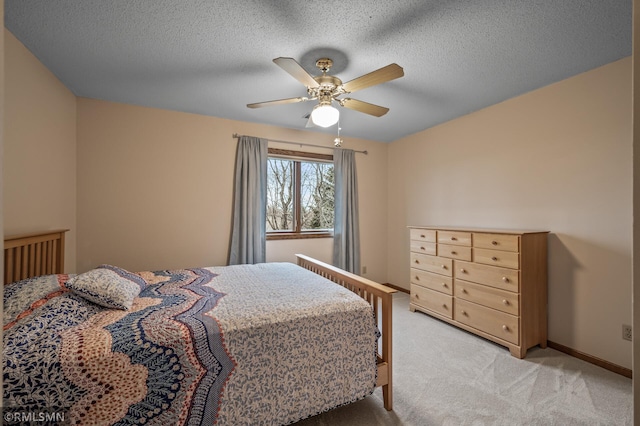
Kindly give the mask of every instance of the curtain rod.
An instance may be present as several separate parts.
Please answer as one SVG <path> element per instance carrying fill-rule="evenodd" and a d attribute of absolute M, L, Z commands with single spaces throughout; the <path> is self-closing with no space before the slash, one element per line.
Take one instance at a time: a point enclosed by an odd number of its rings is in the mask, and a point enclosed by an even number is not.
<path fill-rule="evenodd" d="M 321 148 L 334 150 L 337 148 L 313 144 L 304 143 L 288 141 L 271 139 L 267 139 L 268 141 L 280 143 L 290 144 L 294 145 L 305 146 Z M 364 150 L 365 151 L 360 151 L 354 150 L 354 152 L 358 153 L 362 153 L 366 155 L 368 155 L 368 151 Z M 247 136 L 245 135 L 240 135 L 234 132 L 233 137 L 234 138 L 239 138 L 242 136 Z"/>

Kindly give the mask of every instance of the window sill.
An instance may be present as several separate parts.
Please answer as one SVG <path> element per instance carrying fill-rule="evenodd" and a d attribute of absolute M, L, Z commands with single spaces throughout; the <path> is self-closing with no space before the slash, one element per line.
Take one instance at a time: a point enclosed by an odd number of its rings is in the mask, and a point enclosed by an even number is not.
<path fill-rule="evenodd" d="M 300 239 L 330 238 L 333 238 L 333 233 L 329 232 L 313 232 L 299 233 L 285 232 L 279 233 L 278 231 L 274 233 L 266 233 L 266 241 L 277 240 Z"/>

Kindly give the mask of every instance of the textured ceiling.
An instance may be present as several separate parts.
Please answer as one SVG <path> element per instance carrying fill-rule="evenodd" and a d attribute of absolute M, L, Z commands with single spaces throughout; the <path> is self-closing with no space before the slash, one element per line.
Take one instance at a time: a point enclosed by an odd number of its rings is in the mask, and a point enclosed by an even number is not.
<path fill-rule="evenodd" d="M 218 1 L 190 0 L 5 0 L 5 26 L 77 96 L 162 108 L 304 130 L 313 101 L 249 110 L 245 104 L 306 95 L 305 87 L 271 61 L 278 56 L 292 57 L 316 76 L 315 60 L 326 55 L 334 60 L 332 72 L 344 82 L 394 62 L 404 67 L 405 77 L 353 93 L 350 97 L 390 108 L 388 115 L 378 118 L 341 108 L 341 135 L 388 142 L 532 90 L 631 55 L 632 0 L 342 0 L 338 1 L 252 0 Z M 327 129 L 313 129 L 335 134 L 337 126 Z"/>

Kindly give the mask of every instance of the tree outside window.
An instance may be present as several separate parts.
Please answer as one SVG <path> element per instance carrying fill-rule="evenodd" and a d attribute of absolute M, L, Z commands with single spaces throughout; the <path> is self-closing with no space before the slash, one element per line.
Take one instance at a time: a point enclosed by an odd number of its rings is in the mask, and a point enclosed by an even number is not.
<path fill-rule="evenodd" d="M 313 154 L 313 158 L 305 159 L 306 153 L 286 151 L 296 156 L 272 155 L 268 158 L 267 185 L 267 222 L 266 226 L 268 239 L 326 237 L 332 236 L 334 213 L 334 167 L 332 162 L 327 162 L 332 156 Z M 281 151 L 270 149 L 270 154 Z M 325 160 L 319 162 L 318 157 Z"/>

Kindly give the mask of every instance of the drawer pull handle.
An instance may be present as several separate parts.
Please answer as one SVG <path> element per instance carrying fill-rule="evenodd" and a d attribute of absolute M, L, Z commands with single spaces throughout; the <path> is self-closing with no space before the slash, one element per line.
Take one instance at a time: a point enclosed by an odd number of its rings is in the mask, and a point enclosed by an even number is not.
<path fill-rule="evenodd" d="M 509 331 L 509 327 L 507 325 L 503 325 L 502 328 L 504 331 Z"/>
<path fill-rule="evenodd" d="M 417 264 L 421 263 L 419 261 L 419 260 L 416 259 L 414 262 Z"/>
<path fill-rule="evenodd" d="M 490 258 L 494 261 L 498 261 L 498 258 L 494 256 L 495 257 Z"/>
<path fill-rule="evenodd" d="M 453 255 L 457 255 L 457 252 L 456 251 L 452 251 L 451 254 Z"/>
<path fill-rule="evenodd" d="M 445 309 L 447 309 L 447 306 L 448 305 L 444 304 L 441 306 Z"/>
<path fill-rule="evenodd" d="M 447 269 L 446 265 L 441 265 L 442 269 Z"/>
<path fill-rule="evenodd" d="M 422 251 L 426 250 L 426 248 L 422 246 L 421 245 L 420 250 L 424 250 Z"/>
<path fill-rule="evenodd" d="M 461 268 L 460 271 L 462 273 L 466 273 L 466 270 L 463 268 Z"/>
<path fill-rule="evenodd" d="M 442 283 L 442 285 L 445 289 L 447 286 L 447 284 L 446 283 Z"/>
<path fill-rule="evenodd" d="M 467 294 L 467 290 L 463 288 L 461 291 L 463 294 Z"/>
<path fill-rule="evenodd" d="M 456 241 L 458 239 L 456 237 L 452 237 L 450 238 L 452 241 Z"/>
<path fill-rule="evenodd" d="M 508 300 L 504 299 L 503 302 L 504 305 L 508 306 L 510 304 Z"/>
<path fill-rule="evenodd" d="M 502 281 L 506 283 L 510 282 L 508 281 L 510 280 L 506 277 L 502 277 Z"/>
<path fill-rule="evenodd" d="M 419 295 L 417 294 L 415 294 L 415 299 L 419 299 Z"/>
<path fill-rule="evenodd" d="M 494 240 L 491 244 L 495 246 L 498 245 L 498 242 Z"/>
<path fill-rule="evenodd" d="M 461 313 L 463 316 L 467 316 L 467 312 L 463 310 L 462 309 Z"/>
<path fill-rule="evenodd" d="M 418 281 L 420 280 L 419 276 L 415 276 L 415 280 Z"/>

